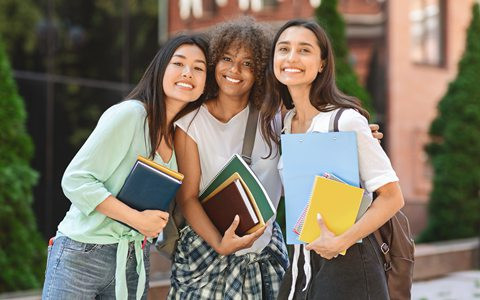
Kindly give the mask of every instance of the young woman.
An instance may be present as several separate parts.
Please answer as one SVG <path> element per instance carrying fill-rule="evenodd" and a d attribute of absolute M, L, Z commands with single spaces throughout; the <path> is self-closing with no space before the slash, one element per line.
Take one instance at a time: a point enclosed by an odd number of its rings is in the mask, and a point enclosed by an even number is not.
<path fill-rule="evenodd" d="M 311 21 L 295 20 L 286 23 L 278 32 L 273 40 L 272 59 L 268 66 L 267 75 L 270 82 L 267 100 L 263 108 L 266 123 L 270 121 L 281 101 L 288 108 L 292 108 L 284 118 L 284 133 L 327 132 L 331 115 L 340 108 L 346 108 L 339 120 L 339 131 L 355 131 L 357 136 L 360 176 L 364 188 L 370 192 L 376 192 L 377 197 L 362 218 L 343 234 L 336 236 L 329 231 L 319 215 L 319 225 L 322 230 L 321 236 L 301 250 L 300 246 L 295 247 L 295 256 L 299 261 L 294 260 L 285 277 L 280 290 L 279 299 L 388 299 L 385 274 L 372 232 L 382 225 L 403 206 L 404 200 L 399 186 L 397 177 L 388 158 L 377 141 L 372 136 L 367 122 L 368 114 L 360 105 L 358 100 L 339 91 L 335 84 L 334 63 L 332 48 L 325 31 L 317 24 Z M 278 141 L 278 134 L 269 128 L 268 136 Z M 348 249 L 345 256 L 337 255 L 344 249 Z M 291 269 L 298 269 L 298 276 Z M 357 243 L 362 238 L 363 242 Z"/>
<path fill-rule="evenodd" d="M 177 196 L 177 200 L 189 225 L 183 229 L 174 255 L 169 299 L 275 299 L 282 278 L 288 263 L 287 255 L 280 228 L 275 222 L 270 221 L 267 226 L 254 233 L 240 237 L 235 234 L 235 230 L 239 223 L 238 217 L 232 220 L 232 224 L 222 237 L 206 214 L 198 200 L 199 192 L 206 186 L 233 154 L 241 154 L 246 124 L 250 109 L 258 109 L 263 101 L 264 91 L 265 68 L 267 63 L 270 41 L 265 30 L 251 19 L 247 18 L 219 25 L 210 35 L 209 74 L 213 78 L 209 84 L 209 99 L 197 110 L 185 116 L 176 122 L 175 147 L 178 159 L 179 169 L 185 176 L 184 182 Z M 278 158 L 276 144 L 270 150 L 258 126 L 253 149 L 251 167 L 264 186 L 274 205 L 277 206 L 281 193 L 281 184 L 277 168 Z M 280 117 L 278 113 L 276 124 L 280 124 Z M 279 131 L 279 125 L 274 130 Z"/>
<path fill-rule="evenodd" d="M 143 237 L 156 238 L 168 221 L 168 213 L 156 210 L 136 211 L 115 198 L 136 160 L 138 155 L 149 157 L 158 163 L 173 169 L 177 168 L 175 154 L 173 150 L 173 121 L 200 105 L 205 85 L 207 68 L 207 41 L 201 37 L 183 35 L 170 40 L 156 55 L 140 81 L 125 101 L 111 107 L 101 117 L 95 129 L 68 166 L 62 180 L 63 191 L 73 204 L 58 227 L 58 231 L 49 252 L 42 299 L 135 299 L 145 298 L 148 287 L 149 261 L 149 247 L 141 248 Z M 130 228 L 116 221 L 128 224 Z"/>

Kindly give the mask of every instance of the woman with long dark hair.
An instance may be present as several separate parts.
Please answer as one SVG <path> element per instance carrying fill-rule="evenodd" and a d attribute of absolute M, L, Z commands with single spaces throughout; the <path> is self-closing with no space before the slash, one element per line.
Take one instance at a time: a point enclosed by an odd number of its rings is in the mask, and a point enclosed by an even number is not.
<path fill-rule="evenodd" d="M 168 213 L 157 210 L 138 211 L 126 205 L 115 197 L 140 154 L 176 171 L 177 167 L 173 143 L 173 122 L 202 103 L 207 71 L 207 42 L 203 37 L 182 35 L 172 39 L 157 53 L 137 85 L 124 101 L 111 107 L 101 116 L 95 129 L 67 167 L 62 180 L 63 191 L 72 204 L 63 221 L 59 224 L 57 234 L 49 250 L 42 299 L 145 299 L 148 287 L 149 261 L 149 246 L 142 249 L 141 245 L 144 237 L 151 239 L 157 237 L 168 221 Z"/>
<path fill-rule="evenodd" d="M 321 236 L 306 246 L 295 245 L 294 259 L 282 283 L 278 299 L 388 299 L 386 280 L 381 258 L 372 233 L 394 215 L 405 203 L 398 183 L 398 179 L 387 156 L 378 143 L 372 136 L 368 123 L 368 113 L 361 106 L 356 98 L 344 94 L 336 87 L 334 59 L 332 47 L 325 31 L 316 22 L 301 20 L 293 20 L 286 23 L 275 35 L 273 43 L 270 62 L 267 68 L 267 77 L 269 81 L 268 95 L 263 107 L 264 124 L 269 124 L 274 117 L 278 107 L 282 102 L 289 110 L 284 118 L 284 133 L 328 132 L 331 115 L 343 108 L 338 125 L 340 131 L 355 131 L 357 137 L 360 177 L 363 187 L 369 192 L 376 192 L 377 196 L 368 210 L 353 226 L 341 235 L 335 236 L 328 229 L 319 215 L 318 222 L 322 230 Z M 272 140 L 279 140 L 278 134 L 269 127 L 263 127 Z M 347 249 L 346 255 L 337 255 Z"/>

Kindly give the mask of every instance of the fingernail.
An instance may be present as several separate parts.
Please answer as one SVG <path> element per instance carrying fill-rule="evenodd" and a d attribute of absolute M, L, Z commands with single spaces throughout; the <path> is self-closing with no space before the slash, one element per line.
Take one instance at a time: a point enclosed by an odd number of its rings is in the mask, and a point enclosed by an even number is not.
<path fill-rule="evenodd" d="M 317 220 L 321 220 L 322 218 L 320 214 L 321 213 L 317 213 Z"/>

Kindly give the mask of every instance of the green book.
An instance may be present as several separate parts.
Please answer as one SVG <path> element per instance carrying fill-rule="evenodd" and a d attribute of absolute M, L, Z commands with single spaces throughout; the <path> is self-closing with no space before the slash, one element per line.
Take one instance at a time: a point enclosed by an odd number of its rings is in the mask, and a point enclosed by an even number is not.
<path fill-rule="evenodd" d="M 276 211 L 265 189 L 257 177 L 246 163 L 238 154 L 234 154 L 232 157 L 200 194 L 199 199 L 201 201 L 210 195 L 219 186 L 225 181 L 229 179 L 234 173 L 238 173 L 247 186 L 253 196 L 256 203 L 265 222 L 275 215 Z"/>

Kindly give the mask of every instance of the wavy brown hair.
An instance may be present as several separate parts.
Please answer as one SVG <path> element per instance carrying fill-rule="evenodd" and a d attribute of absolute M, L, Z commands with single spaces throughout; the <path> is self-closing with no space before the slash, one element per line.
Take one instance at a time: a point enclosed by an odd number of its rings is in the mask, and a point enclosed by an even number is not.
<path fill-rule="evenodd" d="M 342 107 L 355 109 L 369 120 L 369 113 L 361 106 L 361 102 L 356 98 L 342 93 L 337 87 L 335 79 L 335 68 L 333 48 L 329 39 L 324 29 L 314 21 L 298 19 L 289 21 L 280 28 L 274 37 L 270 53 L 271 56 L 267 68 L 267 77 L 266 98 L 261 109 L 261 118 L 262 134 L 267 138 L 266 140 L 271 153 L 272 145 L 272 141 L 279 143 L 279 136 L 273 129 L 271 125 L 282 103 L 288 110 L 294 107 L 291 96 L 286 85 L 282 84 L 274 75 L 273 62 L 275 52 L 276 44 L 281 34 L 289 27 L 303 27 L 311 31 L 316 36 L 321 52 L 321 58 L 324 63 L 323 72 L 319 73 L 311 85 L 310 96 L 310 102 L 315 108 L 321 112 L 327 112 Z"/>
<path fill-rule="evenodd" d="M 208 61 L 207 55 L 208 51 L 208 43 L 206 37 L 199 35 L 180 35 L 169 40 L 157 53 L 149 65 L 136 87 L 127 95 L 126 99 L 135 99 L 143 102 L 147 113 L 144 126 L 148 125 L 151 150 L 149 155 L 152 160 L 163 138 L 169 147 L 172 147 L 174 128 L 173 123 L 181 117 L 199 107 L 204 102 L 204 97 L 203 93 L 196 101 L 188 103 L 175 117 L 171 124 L 167 124 L 166 113 L 165 94 L 163 88 L 163 80 L 165 71 L 173 55 L 178 48 L 183 45 L 195 45 L 201 49 Z"/>
<path fill-rule="evenodd" d="M 253 63 L 253 72 L 255 80 L 249 95 L 249 101 L 255 105 L 259 110 L 263 102 L 265 91 L 265 70 L 268 62 L 271 40 L 268 28 L 260 24 L 256 23 L 254 18 L 250 17 L 242 17 L 233 21 L 221 23 L 208 32 L 209 42 L 209 54 L 207 80 L 207 98 L 209 99 L 217 97 L 219 88 L 215 78 L 215 67 L 218 62 L 231 47 L 242 47 L 251 52 Z"/>

